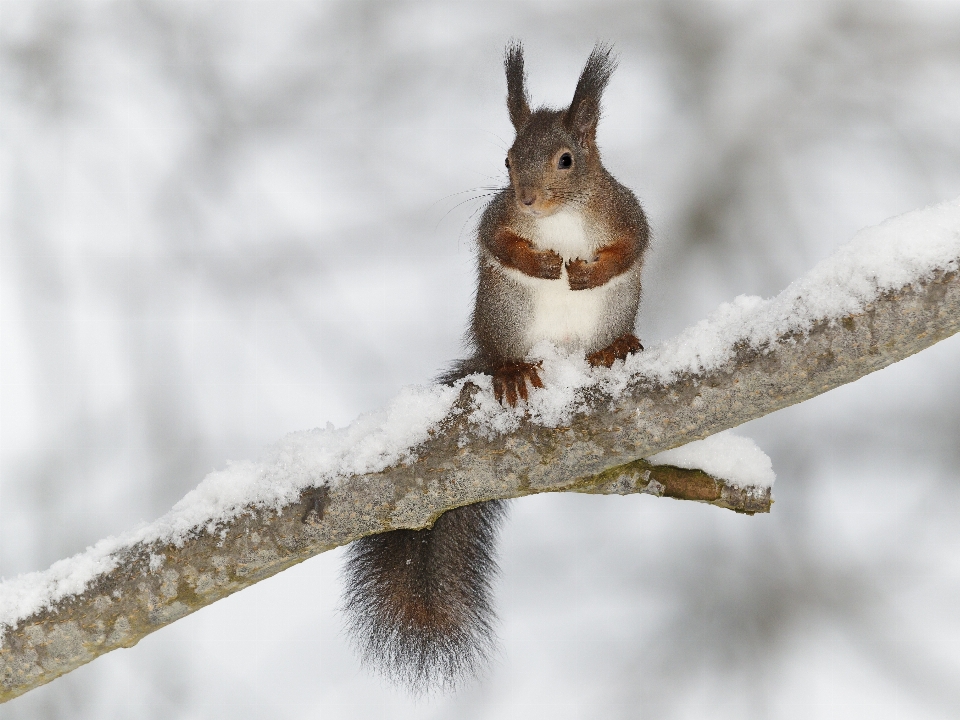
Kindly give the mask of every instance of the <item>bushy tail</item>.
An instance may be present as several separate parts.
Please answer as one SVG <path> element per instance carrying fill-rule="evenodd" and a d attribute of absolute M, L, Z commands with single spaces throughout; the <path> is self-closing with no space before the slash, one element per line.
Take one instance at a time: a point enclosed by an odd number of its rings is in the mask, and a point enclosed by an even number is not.
<path fill-rule="evenodd" d="M 494 500 L 449 510 L 436 521 L 432 529 L 392 531 L 356 540 L 349 548 L 345 572 L 346 586 L 344 608 L 350 622 L 350 633 L 361 652 L 365 662 L 376 666 L 382 673 L 419 693 L 437 687 L 450 689 L 464 679 L 479 674 L 494 648 L 493 625 L 495 618 L 491 601 L 491 583 L 497 572 L 494 547 L 505 508 L 504 501 Z"/>

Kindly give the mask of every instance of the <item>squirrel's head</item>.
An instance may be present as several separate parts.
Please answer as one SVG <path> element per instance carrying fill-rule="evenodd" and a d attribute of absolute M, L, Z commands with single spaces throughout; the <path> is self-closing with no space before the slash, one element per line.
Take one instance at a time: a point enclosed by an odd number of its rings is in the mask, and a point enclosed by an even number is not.
<path fill-rule="evenodd" d="M 507 48 L 504 62 L 508 88 L 507 105 L 511 121 L 516 131 L 516 138 L 507 155 L 506 162 L 518 209 L 530 215 L 549 215 L 570 202 L 585 201 L 590 187 L 590 176 L 602 169 L 596 142 L 596 130 L 600 115 L 600 101 L 602 93 L 616 65 L 610 46 L 597 44 L 591 53 L 581 74 L 570 106 L 564 110 L 542 108 L 531 112 L 526 85 L 522 44 L 512 42 Z"/>

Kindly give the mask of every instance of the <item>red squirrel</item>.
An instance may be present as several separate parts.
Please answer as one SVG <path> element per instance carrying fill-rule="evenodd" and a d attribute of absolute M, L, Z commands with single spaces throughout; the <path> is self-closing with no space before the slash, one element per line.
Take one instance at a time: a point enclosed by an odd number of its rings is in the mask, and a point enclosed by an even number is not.
<path fill-rule="evenodd" d="M 506 49 L 507 108 L 517 136 L 505 159 L 511 181 L 486 207 L 478 228 L 478 284 L 468 339 L 474 353 L 440 379 L 449 382 L 477 372 L 492 375 L 496 400 L 511 406 L 529 398 L 528 387 L 543 388 L 537 365 L 526 357 L 537 341 L 548 340 L 571 351 L 582 351 L 590 364 L 608 366 L 643 348 L 633 332 L 641 294 L 641 270 L 649 239 L 648 221 L 636 197 L 603 167 L 596 142 L 601 96 L 616 65 L 609 47 L 597 44 L 586 62 L 568 109 L 530 108 L 521 44 L 512 42 Z M 481 671 L 493 648 L 493 613 L 490 583 L 497 570 L 494 547 L 505 504 L 494 500 L 446 511 L 429 530 L 394 530 L 353 542 L 347 555 L 344 609 L 350 622 L 350 632 L 365 660 L 416 691 L 452 685 Z"/>

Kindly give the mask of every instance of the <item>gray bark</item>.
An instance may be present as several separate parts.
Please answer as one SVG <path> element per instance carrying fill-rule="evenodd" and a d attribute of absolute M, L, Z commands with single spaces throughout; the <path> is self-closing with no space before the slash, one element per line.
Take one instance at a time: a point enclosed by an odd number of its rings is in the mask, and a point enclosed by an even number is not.
<path fill-rule="evenodd" d="M 639 377 L 614 404 L 598 391 L 588 398 L 591 412 L 577 415 L 567 427 L 548 428 L 526 423 L 509 435 L 491 439 L 481 436 L 465 418 L 478 388 L 467 384 L 455 408 L 410 464 L 341 480 L 334 488 L 313 488 L 279 511 L 252 507 L 214 532 L 200 531 L 181 546 L 137 545 L 122 552 L 117 568 L 93 581 L 85 590 L 31 616 L 6 633 L 0 653 L 0 700 L 6 701 L 70 671 L 111 650 L 136 644 L 142 637 L 182 617 L 315 555 L 366 535 L 393 529 L 427 527 L 447 509 L 479 501 L 561 491 L 619 494 L 642 492 L 709 503 L 747 513 L 769 511 L 770 490 L 733 487 L 697 471 L 652 466 L 640 459 L 738 425 L 848 383 L 917 352 L 960 330 L 960 280 L 954 271 L 882 296 L 862 313 L 818 324 L 809 333 L 787 335 L 763 350 L 744 347 L 725 366 L 664 385 Z"/>

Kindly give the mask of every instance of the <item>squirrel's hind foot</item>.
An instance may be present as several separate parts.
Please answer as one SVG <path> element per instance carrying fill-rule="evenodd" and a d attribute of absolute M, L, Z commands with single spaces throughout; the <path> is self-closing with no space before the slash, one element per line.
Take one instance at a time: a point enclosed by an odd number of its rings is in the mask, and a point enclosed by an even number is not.
<path fill-rule="evenodd" d="M 590 365 L 594 367 L 600 366 L 611 367 L 614 362 L 619 359 L 624 359 L 629 355 L 643 350 L 640 340 L 632 333 L 627 333 L 614 340 L 611 344 L 604 348 L 587 356 L 587 360 Z"/>
<path fill-rule="evenodd" d="M 500 366 L 493 374 L 493 384 L 495 399 L 503 405 L 505 399 L 507 404 L 512 407 L 516 406 L 518 398 L 525 401 L 529 398 L 526 384 L 527 380 L 533 388 L 544 388 L 538 373 L 539 363 L 519 362 L 512 362 Z"/>

